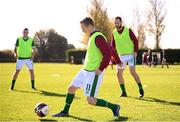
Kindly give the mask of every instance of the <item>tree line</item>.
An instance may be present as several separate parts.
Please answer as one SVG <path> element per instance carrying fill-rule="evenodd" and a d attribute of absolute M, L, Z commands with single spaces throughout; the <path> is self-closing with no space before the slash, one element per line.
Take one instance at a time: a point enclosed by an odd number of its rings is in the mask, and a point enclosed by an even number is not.
<path fill-rule="evenodd" d="M 161 37 L 165 28 L 164 21 L 166 14 L 167 13 L 165 7 L 164 9 L 165 2 L 162 0 L 149 0 L 149 7 L 148 9 L 144 11 L 137 7 L 133 12 L 134 12 L 134 17 L 133 22 L 131 28 L 135 33 L 139 41 L 139 48 L 142 49 L 146 49 L 148 48 L 146 44 L 145 45 L 146 36 L 149 35 L 153 36 L 155 42 L 154 49 L 160 49 L 160 43 Z M 35 33 L 34 38 L 34 39 L 36 46 L 36 52 L 35 61 L 42 61 L 40 62 L 46 61 L 65 62 L 65 61 L 67 57 L 66 51 L 70 49 L 75 49 L 74 45 L 68 43 L 67 39 L 63 36 L 59 34 L 53 29 L 50 29 L 46 30 L 41 30 Z M 113 31 L 114 25 L 113 20 L 110 19 L 107 12 L 108 9 L 103 6 L 103 1 L 101 0 L 92 0 L 90 8 L 86 10 L 88 14 L 95 22 L 95 26 L 106 36 L 110 44 L 112 33 L 112 29 Z M 7 61 L 8 59 L 13 60 L 15 60 L 14 57 L 13 51 L 9 50 L 3 50 L 5 51 L 0 51 L 0 59 L 3 60 Z M 85 35 L 83 40 L 81 41 L 86 45 L 87 45 L 88 37 L 89 36 Z M 142 20 L 142 19 L 144 15 L 145 20 Z"/>
<path fill-rule="evenodd" d="M 131 28 L 135 33 L 139 42 L 139 48 L 142 49 L 147 49 L 148 47 L 145 43 L 146 37 L 149 36 L 153 37 L 153 41 L 155 42 L 154 49 L 160 49 L 160 43 L 161 37 L 164 31 L 165 27 L 164 20 L 167 13 L 165 6 L 165 1 L 163 0 L 148 0 L 149 4 L 148 8 L 146 10 L 142 10 L 140 7 L 136 6 L 133 11 L 133 22 L 131 26 Z M 114 27 L 113 20 L 111 20 L 108 16 L 107 12 L 107 8 L 104 8 L 103 5 L 103 0 L 92 0 L 90 9 L 88 11 L 89 16 L 93 18 L 95 22 L 95 26 L 106 36 L 108 41 L 111 41 L 112 31 Z M 83 42 L 86 44 L 87 42 L 87 38 L 84 38 Z"/>
<path fill-rule="evenodd" d="M 35 33 L 34 38 L 33 36 L 34 41 L 36 48 L 35 46 L 36 52 L 35 59 L 33 60 L 40 62 L 50 62 L 48 61 L 55 62 L 65 62 L 66 60 L 66 51 L 70 49 L 74 49 L 75 48 L 74 45 L 68 43 L 67 39 L 63 36 L 59 34 L 53 29 L 49 29 L 47 30 L 41 30 Z M 16 60 L 14 55 L 14 51 L 13 50 L 5 49 L 7 50 L 0 51 L 0 61 L 7 62 L 15 61 Z"/>

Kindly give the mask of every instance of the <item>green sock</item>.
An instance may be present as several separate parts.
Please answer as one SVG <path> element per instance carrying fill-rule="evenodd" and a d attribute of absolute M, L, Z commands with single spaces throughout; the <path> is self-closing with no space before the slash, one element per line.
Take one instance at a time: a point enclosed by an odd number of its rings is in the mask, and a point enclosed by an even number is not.
<path fill-rule="evenodd" d="M 124 84 L 120 84 L 121 89 L 124 94 L 126 92 L 125 87 L 125 85 Z"/>
<path fill-rule="evenodd" d="M 137 83 L 139 88 L 139 89 L 143 89 L 141 82 L 139 83 Z"/>
<path fill-rule="evenodd" d="M 35 80 L 31 80 L 32 89 L 33 88 L 35 88 Z"/>
<path fill-rule="evenodd" d="M 106 101 L 106 100 L 101 99 L 97 99 L 97 101 L 96 106 L 107 107 L 111 109 L 111 110 L 115 110 L 116 109 L 116 105 Z"/>
<path fill-rule="evenodd" d="M 14 89 L 14 87 L 16 80 L 12 80 L 11 89 Z"/>
<path fill-rule="evenodd" d="M 69 111 L 70 106 L 74 98 L 75 94 L 71 94 L 67 93 L 66 99 L 66 103 L 64 107 L 63 112 L 64 112 L 68 113 Z"/>

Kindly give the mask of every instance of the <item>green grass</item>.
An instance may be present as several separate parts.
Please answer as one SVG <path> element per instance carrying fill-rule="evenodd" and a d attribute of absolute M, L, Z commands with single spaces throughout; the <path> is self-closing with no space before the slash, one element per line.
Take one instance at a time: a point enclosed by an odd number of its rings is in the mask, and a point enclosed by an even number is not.
<path fill-rule="evenodd" d="M 32 120 L 36 121 L 49 120 L 56 121 L 60 120 L 69 121 L 75 121 L 79 120 L 84 121 L 88 120 L 97 121 L 101 120 L 104 121 L 114 120 L 112 113 L 109 109 L 99 107 L 95 107 L 90 105 L 86 102 L 86 97 L 83 96 L 83 91 L 81 90 L 77 91 L 75 100 L 73 102 L 70 111 L 71 116 L 62 118 L 54 118 L 50 115 L 59 111 L 63 108 L 66 94 L 67 88 L 73 78 L 80 69 L 81 69 L 82 65 L 58 64 L 48 64 L 44 63 L 40 64 L 36 63 L 35 66 L 36 81 L 36 85 L 39 90 L 37 91 L 31 91 L 31 84 L 29 75 L 28 70 L 24 67 L 21 72 L 16 82 L 15 91 L 9 91 L 10 86 L 12 77 L 15 67 L 15 63 L 1 63 L 0 66 L 0 120 Z M 143 66 L 137 66 L 137 70 L 143 83 L 145 91 L 145 97 L 142 99 L 138 99 L 138 88 L 127 68 L 124 74 L 126 83 L 126 88 L 129 98 L 120 98 L 120 89 L 117 80 L 116 75 L 116 71 L 109 68 L 107 69 L 99 92 L 99 98 L 102 98 L 114 103 L 117 103 L 121 105 L 121 118 L 118 120 L 137 121 L 145 121 L 149 120 L 158 121 L 180 121 L 180 65 L 175 66 L 170 66 L 170 69 L 165 68 L 163 69 L 159 66 L 155 68 L 150 68 Z M 47 103 L 49 107 L 49 114 L 43 118 L 39 118 L 34 112 L 34 108 L 35 104 L 41 101 Z"/>

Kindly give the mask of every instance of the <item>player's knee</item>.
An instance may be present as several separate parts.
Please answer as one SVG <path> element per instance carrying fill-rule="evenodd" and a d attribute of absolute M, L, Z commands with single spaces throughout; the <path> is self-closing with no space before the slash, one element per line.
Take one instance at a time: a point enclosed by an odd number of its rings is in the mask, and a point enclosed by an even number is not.
<path fill-rule="evenodd" d="M 135 74 L 133 73 L 135 72 L 130 70 L 131 75 Z"/>
<path fill-rule="evenodd" d="M 16 70 L 14 73 L 14 75 L 15 75 L 19 74 L 20 70 Z"/>
<path fill-rule="evenodd" d="M 74 92 L 75 94 L 76 89 L 77 88 L 73 86 L 69 86 L 68 88 L 68 92 L 73 94 Z"/>
<path fill-rule="evenodd" d="M 133 69 L 130 69 L 130 73 L 133 75 L 137 74 L 135 73 L 137 72 Z"/>
<path fill-rule="evenodd" d="M 96 103 L 96 98 L 92 97 L 87 97 L 87 102 L 91 105 L 95 105 Z"/>
<path fill-rule="evenodd" d="M 122 75 L 123 74 L 123 70 L 117 70 L 117 75 Z"/>
<path fill-rule="evenodd" d="M 31 70 L 30 68 L 29 72 L 33 74 L 34 74 L 34 70 Z"/>
<path fill-rule="evenodd" d="M 20 69 L 17 69 L 16 72 L 19 73 L 20 71 Z"/>

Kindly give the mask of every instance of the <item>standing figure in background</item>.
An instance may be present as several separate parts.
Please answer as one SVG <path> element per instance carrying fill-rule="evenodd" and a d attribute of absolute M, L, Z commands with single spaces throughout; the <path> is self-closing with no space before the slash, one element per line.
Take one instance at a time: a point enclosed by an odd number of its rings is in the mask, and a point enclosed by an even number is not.
<path fill-rule="evenodd" d="M 119 58 L 122 62 L 123 66 L 117 65 L 117 75 L 120 87 L 122 92 L 121 97 L 127 97 L 127 92 L 126 94 L 125 86 L 124 82 L 123 73 L 126 67 L 127 62 L 128 63 L 130 72 L 137 84 L 139 89 L 139 96 L 140 98 L 144 96 L 144 92 L 140 78 L 136 71 L 136 67 L 135 69 L 136 64 L 136 60 L 138 49 L 138 41 L 135 35 L 132 30 L 123 25 L 123 23 L 121 17 L 116 17 L 114 23 L 116 28 L 113 30 L 113 34 L 112 46 L 116 53 L 116 57 L 119 57 Z M 114 58 L 116 59 L 118 58 Z"/>
<path fill-rule="evenodd" d="M 162 54 L 161 57 L 162 57 L 161 64 L 163 69 L 165 64 L 166 65 L 168 69 L 169 67 L 167 61 L 167 57 L 165 53 L 165 50 L 162 50 Z"/>
<path fill-rule="evenodd" d="M 28 36 L 29 30 L 28 32 L 28 28 L 25 28 L 23 31 L 23 36 L 18 38 L 16 42 L 14 52 L 15 52 L 15 56 L 17 60 L 16 65 L 16 69 L 13 75 L 13 77 L 11 85 L 10 90 L 13 90 L 15 85 L 16 80 L 21 69 L 25 64 L 29 70 L 31 78 L 31 86 L 33 90 L 36 90 L 35 85 L 35 78 L 33 65 L 33 61 L 35 54 L 35 47 L 34 42 L 32 38 Z"/>

